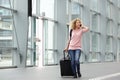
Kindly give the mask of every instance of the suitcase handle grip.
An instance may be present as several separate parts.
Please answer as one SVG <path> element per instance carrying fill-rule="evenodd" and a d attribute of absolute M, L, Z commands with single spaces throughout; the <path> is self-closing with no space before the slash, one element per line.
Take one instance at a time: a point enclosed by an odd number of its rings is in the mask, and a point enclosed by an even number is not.
<path fill-rule="evenodd" d="M 64 50 L 63 53 L 64 59 L 63 57 L 64 61 L 66 58 L 65 54 L 66 54 Z M 67 58 L 69 59 L 69 54 L 67 54 Z"/>

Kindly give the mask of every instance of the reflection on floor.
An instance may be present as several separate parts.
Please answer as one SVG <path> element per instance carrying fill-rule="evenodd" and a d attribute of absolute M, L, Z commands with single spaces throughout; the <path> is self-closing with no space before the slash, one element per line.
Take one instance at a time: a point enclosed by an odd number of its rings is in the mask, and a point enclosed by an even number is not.
<path fill-rule="evenodd" d="M 27 68 L 7 69 L 1 69 L 0 72 L 0 80 L 75 80 L 71 77 L 61 77 L 60 74 L 60 70 L 59 66 L 46 66 L 48 67 L 38 68 L 39 67 Z M 80 78 L 74 79 L 77 80 L 120 80 L 120 63 L 114 63 L 110 62 L 108 63 L 95 63 L 81 64 L 81 69 L 82 77 Z"/>

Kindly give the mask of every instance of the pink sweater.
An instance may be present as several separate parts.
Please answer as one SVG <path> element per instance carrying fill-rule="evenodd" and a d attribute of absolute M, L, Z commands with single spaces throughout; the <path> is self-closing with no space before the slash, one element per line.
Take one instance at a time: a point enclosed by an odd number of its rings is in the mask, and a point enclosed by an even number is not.
<path fill-rule="evenodd" d="M 81 49 L 81 41 L 83 32 L 87 32 L 89 30 L 87 29 L 79 29 L 77 30 L 72 30 L 72 34 L 69 46 L 69 50 Z"/>

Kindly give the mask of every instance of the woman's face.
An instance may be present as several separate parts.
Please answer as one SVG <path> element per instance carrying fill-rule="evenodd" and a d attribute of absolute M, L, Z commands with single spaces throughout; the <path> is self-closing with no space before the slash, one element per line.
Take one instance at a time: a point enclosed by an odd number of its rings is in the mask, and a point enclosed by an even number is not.
<path fill-rule="evenodd" d="M 76 22 L 76 28 L 80 28 L 81 27 L 81 23 L 78 19 Z"/>

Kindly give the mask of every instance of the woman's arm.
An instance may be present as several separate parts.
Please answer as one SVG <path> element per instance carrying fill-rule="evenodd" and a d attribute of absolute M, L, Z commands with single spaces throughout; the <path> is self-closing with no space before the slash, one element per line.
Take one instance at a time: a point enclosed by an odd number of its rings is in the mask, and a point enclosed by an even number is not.
<path fill-rule="evenodd" d="M 85 26 L 82 26 L 82 31 L 85 32 L 89 31 L 89 28 Z"/>
<path fill-rule="evenodd" d="M 65 49 L 63 50 L 66 52 L 67 52 L 69 47 L 70 42 L 70 38 L 67 43 L 67 45 Z"/>

